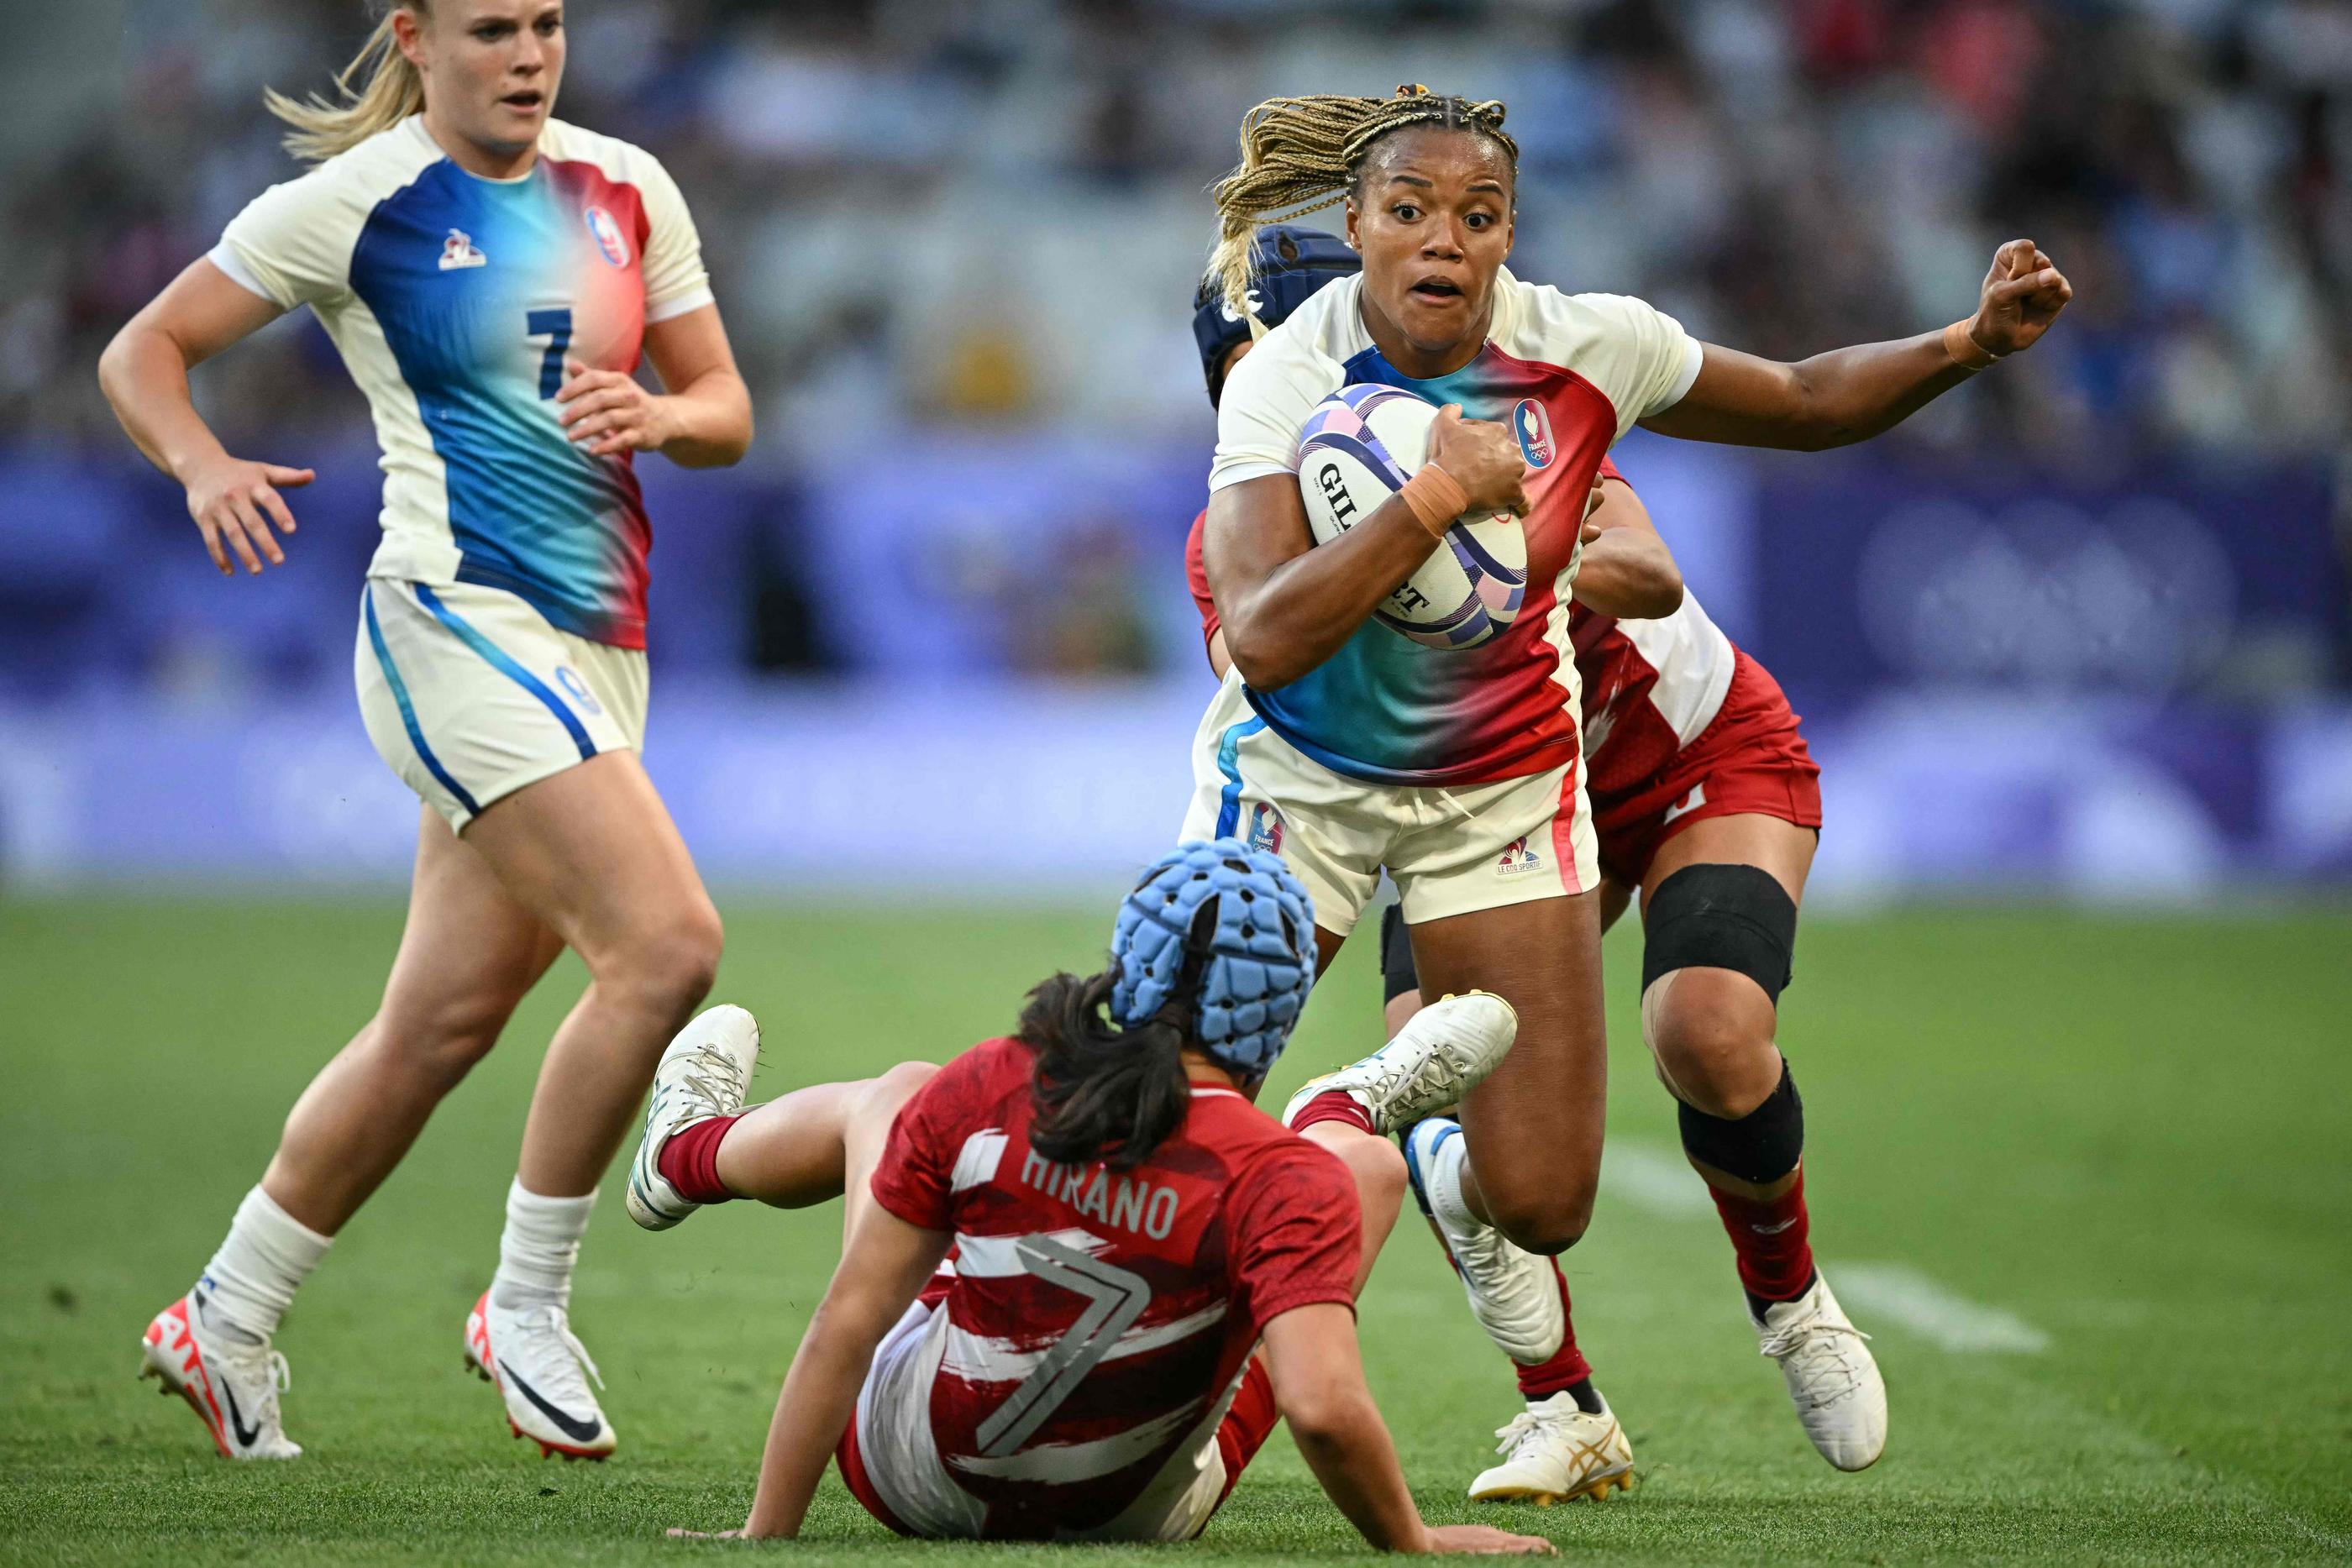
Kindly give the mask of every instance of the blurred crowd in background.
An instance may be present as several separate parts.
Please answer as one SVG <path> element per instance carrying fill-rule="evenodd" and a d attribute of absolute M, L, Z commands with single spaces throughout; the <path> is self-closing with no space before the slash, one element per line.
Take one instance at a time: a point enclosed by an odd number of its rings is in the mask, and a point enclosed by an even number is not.
<path fill-rule="evenodd" d="M 2044 343 L 1867 448 L 1833 457 L 1756 457 L 1638 438 L 1620 452 L 1712 611 L 1823 719 L 1923 692 L 2204 702 L 2273 712 L 2352 689 L 2341 462 L 2352 417 L 2352 10 L 2338 0 L 569 0 L 571 53 L 558 114 L 654 149 L 686 191 L 761 423 L 752 460 L 722 476 L 641 462 L 656 520 L 654 653 L 664 682 L 810 674 L 893 682 L 1202 679 L 1178 557 L 1214 431 L 1188 327 L 1192 291 L 1213 232 L 1206 187 L 1233 162 L 1243 111 L 1272 94 L 1387 91 L 1402 80 L 1505 101 L 1523 154 L 1515 271 L 1534 280 L 1644 296 L 1706 339 L 1780 358 L 1935 328 L 1969 310 L 1994 245 L 2030 234 L 2070 273 L 2077 299 Z M 95 690 L 247 705 L 299 687 L 346 704 L 353 595 L 373 538 L 373 456 L 362 403 L 307 316 L 284 321 L 198 373 L 199 404 L 238 453 L 320 468 L 290 567 L 257 584 L 212 578 L 172 486 L 146 473 L 111 423 L 92 376 L 104 340 L 264 186 L 294 174 L 260 91 L 322 89 L 369 25 L 359 0 L 90 0 L 46 21 L 0 103 L 0 699 L 58 710 Z"/>

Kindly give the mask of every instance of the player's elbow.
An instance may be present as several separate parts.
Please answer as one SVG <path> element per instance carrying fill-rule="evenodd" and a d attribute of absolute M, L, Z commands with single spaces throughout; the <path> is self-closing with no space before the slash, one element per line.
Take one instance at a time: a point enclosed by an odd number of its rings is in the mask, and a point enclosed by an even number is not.
<path fill-rule="evenodd" d="M 137 355 L 138 339 L 148 330 L 135 319 L 116 332 L 98 359 L 97 374 L 100 389 L 110 404 L 119 410 L 122 407 L 132 379 L 132 367 Z"/>
<path fill-rule="evenodd" d="M 1633 619 L 1658 619 L 1673 615 L 1682 606 L 1685 591 L 1684 580 L 1669 553 L 1661 549 L 1650 551 L 1628 580 L 1628 598 L 1636 607 L 1628 613 Z"/>
<path fill-rule="evenodd" d="M 1224 624 L 1225 649 L 1233 668 L 1239 670 L 1245 683 L 1255 691 L 1268 692 L 1279 689 L 1306 673 L 1306 668 L 1296 657 L 1284 638 L 1273 635 L 1254 616 L 1237 622 L 1229 621 Z"/>
<path fill-rule="evenodd" d="M 1377 1425 L 1379 1418 L 1367 1390 L 1359 1383 L 1352 1385 L 1341 1379 L 1316 1378 L 1278 1391 L 1277 1406 L 1298 1447 L 1306 1452 L 1342 1453 L 1361 1440 L 1368 1427 Z"/>

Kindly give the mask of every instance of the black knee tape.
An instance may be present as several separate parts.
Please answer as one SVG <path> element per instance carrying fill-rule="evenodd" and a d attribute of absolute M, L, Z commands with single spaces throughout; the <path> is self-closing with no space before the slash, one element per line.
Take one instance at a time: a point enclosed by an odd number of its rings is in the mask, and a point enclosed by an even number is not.
<path fill-rule="evenodd" d="M 1785 1061 L 1781 1077 L 1773 1093 L 1748 1115 L 1735 1120 L 1713 1117 L 1682 1103 L 1678 1110 L 1681 1140 L 1686 1153 L 1695 1160 L 1746 1182 L 1760 1186 L 1773 1183 L 1797 1168 L 1803 1146 L 1803 1112 L 1801 1101 Z"/>
<path fill-rule="evenodd" d="M 1408 930 L 1402 917 L 1401 905 L 1390 904 L 1383 914 L 1381 935 L 1381 953 L 1384 1003 L 1418 988 L 1417 971 L 1413 960 Z"/>
<path fill-rule="evenodd" d="M 1664 974 L 1684 967 L 1706 967 L 1735 970 L 1755 980 L 1774 1002 L 1792 978 L 1791 965 L 1798 912 L 1796 904 L 1776 878 L 1760 868 L 1744 864 L 1704 863 L 1687 866 L 1667 877 L 1652 896 L 1646 915 L 1643 984 L 1644 991 Z"/>

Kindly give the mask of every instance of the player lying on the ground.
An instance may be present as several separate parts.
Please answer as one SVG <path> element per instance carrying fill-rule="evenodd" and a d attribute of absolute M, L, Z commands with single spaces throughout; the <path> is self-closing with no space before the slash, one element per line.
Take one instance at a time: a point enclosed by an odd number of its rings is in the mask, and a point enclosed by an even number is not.
<path fill-rule="evenodd" d="M 1359 1202 L 1394 1224 L 1402 1171 L 1357 1192 L 1347 1168 L 1249 1103 L 1284 1046 L 1314 977 L 1313 915 L 1307 894 L 1278 858 L 1226 841 L 1183 844 L 1152 866 L 1119 910 L 1108 969 L 1087 980 L 1058 975 L 1034 991 L 1016 1035 L 979 1044 L 941 1069 L 910 1062 L 866 1082 L 819 1084 L 739 1114 L 759 1048 L 756 1022 L 741 1009 L 716 1008 L 693 1022 L 665 1055 L 628 1191 L 631 1215 L 653 1229 L 670 1227 L 701 1204 L 744 1197 L 793 1207 L 845 1196 L 844 1259 L 792 1362 L 767 1442 L 744 1537 L 795 1536 L 829 1460 L 873 1515 L 902 1534 L 939 1538 L 1183 1541 L 1200 1534 L 1280 1417 L 1328 1495 L 1377 1548 L 1417 1552 L 1542 1552 L 1549 1543 L 1479 1526 L 1429 1527 L 1421 1521 L 1362 1375 L 1351 1306 L 1375 1249 L 1359 1246 Z M 1496 998 L 1468 995 L 1438 1002 L 1360 1070 L 1366 1102 L 1384 1124 L 1406 1124 L 1477 1083 L 1510 1047 L 1516 1019 Z"/>
<path fill-rule="evenodd" d="M 1793 711 L 1767 670 L 1722 634 L 1691 595 L 1631 484 L 1604 458 L 1567 619 L 1580 698 L 1587 782 L 1598 840 L 1604 930 L 1641 888 L 1646 926 L 1643 1029 L 1662 1081 L 1679 1102 L 1685 1146 L 1722 1214 L 1763 1353 L 1778 1360 L 1809 1437 L 1834 1466 L 1855 1470 L 1874 1462 L 1885 1446 L 1885 1393 L 1871 1354 L 1812 1265 L 1801 1175 L 1802 1106 L 1775 1041 L 1776 998 L 1787 982 L 1797 908 L 1822 817 L 1816 773 Z M 1463 1279 L 1476 1317 L 1515 1365 L 1528 1410 L 1498 1432 L 1505 1458 L 1473 1481 L 1474 1499 L 1597 1497 L 1631 1483 L 1631 1446 L 1599 1391 L 1574 1334 L 1568 1288 L 1557 1264 L 1465 1218 L 1458 1200 L 1460 1148 L 1453 1119 L 1431 1119 L 1409 1141 L 1416 1194 Z M 1259 338 L 1328 284 L 1361 270 L 1357 255 L 1332 235 L 1280 224 L 1258 231 L 1250 311 L 1225 308 L 1212 279 L 1196 298 L 1194 329 L 1213 406 L 1226 377 Z M 1362 1112 L 1334 1080 L 1300 1093 L 1284 1120 L 1349 1159 L 1373 1143 Z M 1391 1033 L 1419 1008 L 1418 984 L 1400 909 L 1384 913 L 1381 947 Z M 1188 538 L 1187 569 L 1212 666 L 1222 680 L 1230 665 L 1201 553 L 1205 509 Z"/>

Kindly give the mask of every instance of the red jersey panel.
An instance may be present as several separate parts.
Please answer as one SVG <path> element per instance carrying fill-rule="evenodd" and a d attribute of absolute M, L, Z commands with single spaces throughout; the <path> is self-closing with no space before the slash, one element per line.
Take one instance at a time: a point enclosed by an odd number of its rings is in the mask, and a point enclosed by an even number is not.
<path fill-rule="evenodd" d="M 1033 1052 L 1015 1040 L 981 1043 L 947 1066 L 899 1113 L 872 1185 L 877 1201 L 909 1224 L 955 1236 L 956 1276 L 945 1293 L 946 1343 L 929 1400 L 932 1431 L 948 1474 L 988 1509 L 988 1536 L 1032 1538 L 1096 1527 L 1123 1511 L 1179 1448 L 1220 1417 L 1268 1320 L 1318 1302 L 1352 1303 L 1360 1231 L 1354 1187 L 1342 1165 L 1226 1089 L 1196 1087 L 1186 1124 L 1143 1165 L 1129 1174 L 1047 1161 L 1029 1145 Z"/>

